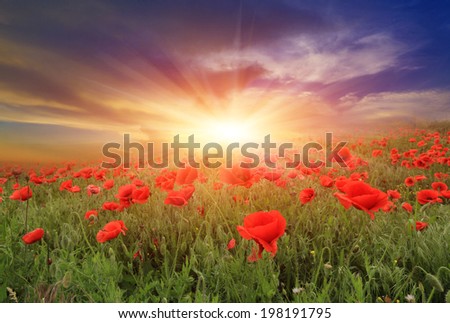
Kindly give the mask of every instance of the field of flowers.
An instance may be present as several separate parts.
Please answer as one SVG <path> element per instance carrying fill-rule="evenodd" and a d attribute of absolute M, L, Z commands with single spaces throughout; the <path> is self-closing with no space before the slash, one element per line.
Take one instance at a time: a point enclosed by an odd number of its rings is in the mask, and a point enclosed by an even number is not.
<path fill-rule="evenodd" d="M 353 137 L 340 154 L 348 166 L 284 169 L 280 160 L 278 169 L 267 168 L 245 169 L 236 166 L 231 169 L 119 169 L 109 170 L 81 163 L 67 163 L 53 167 L 3 165 L 0 170 L 0 302 L 446 302 L 450 302 L 450 192 L 449 188 L 450 132 L 445 127 L 420 130 L 405 130 L 368 137 Z"/>

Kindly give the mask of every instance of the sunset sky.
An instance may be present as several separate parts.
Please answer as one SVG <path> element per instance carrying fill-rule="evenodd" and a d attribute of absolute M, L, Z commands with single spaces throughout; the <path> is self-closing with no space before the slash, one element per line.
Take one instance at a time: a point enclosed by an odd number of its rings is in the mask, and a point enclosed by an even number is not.
<path fill-rule="evenodd" d="M 117 141 L 124 132 L 141 141 L 166 140 L 177 134 L 197 134 L 204 140 L 218 140 L 229 128 L 240 132 L 242 140 L 261 140 L 264 134 L 286 137 L 319 129 L 351 129 L 355 127 L 376 127 L 403 122 L 413 126 L 417 121 L 449 119 L 450 111 L 450 1 L 444 1 L 232 1 L 1 1 L 0 9 L 0 161 L 34 161 L 73 158 L 87 151 L 100 151 L 104 142 Z"/>

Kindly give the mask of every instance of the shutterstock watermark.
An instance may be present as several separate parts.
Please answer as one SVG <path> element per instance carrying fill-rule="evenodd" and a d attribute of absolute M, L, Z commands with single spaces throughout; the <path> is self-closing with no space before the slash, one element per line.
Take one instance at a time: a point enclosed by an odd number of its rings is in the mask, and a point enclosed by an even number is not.
<path fill-rule="evenodd" d="M 308 142 L 300 146 L 296 146 L 291 142 L 278 143 L 272 142 L 270 134 L 266 135 L 261 143 L 251 142 L 243 143 L 233 142 L 225 146 L 215 142 L 210 142 L 203 145 L 195 141 L 194 135 L 190 135 L 186 141 L 180 141 L 180 135 L 174 135 L 172 142 L 163 142 L 158 144 L 151 142 L 144 144 L 131 141 L 130 134 L 124 134 L 122 143 L 114 142 L 106 143 L 102 149 L 103 156 L 110 160 L 102 162 L 102 168 L 116 168 L 121 166 L 125 168 L 135 165 L 133 157 L 137 154 L 137 167 L 142 168 L 148 167 L 159 169 L 169 167 L 172 163 L 175 167 L 182 168 L 188 166 L 199 169 L 202 165 L 207 168 L 219 168 L 224 165 L 229 169 L 238 162 L 241 168 L 256 168 L 263 164 L 269 168 L 277 168 L 277 163 L 272 159 L 285 159 L 285 168 L 297 168 L 301 163 L 304 167 L 315 168 L 324 166 L 331 167 L 333 162 L 338 163 L 342 168 L 347 166 L 343 158 L 339 155 L 339 151 L 348 143 L 341 141 L 333 145 L 333 133 L 325 133 L 324 143 L 314 142 Z"/>

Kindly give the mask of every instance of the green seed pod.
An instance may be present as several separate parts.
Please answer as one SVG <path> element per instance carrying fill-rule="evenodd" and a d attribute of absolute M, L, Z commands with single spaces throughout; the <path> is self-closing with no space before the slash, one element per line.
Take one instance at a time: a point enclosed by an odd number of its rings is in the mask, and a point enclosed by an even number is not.
<path fill-rule="evenodd" d="M 427 273 L 425 277 L 426 281 L 428 281 L 432 287 L 436 289 L 439 292 L 444 292 L 444 289 L 441 283 L 437 277 L 429 273 Z"/>
<path fill-rule="evenodd" d="M 68 288 L 69 287 L 71 282 L 72 276 L 71 272 L 66 272 L 62 280 L 62 284 L 64 288 Z"/>

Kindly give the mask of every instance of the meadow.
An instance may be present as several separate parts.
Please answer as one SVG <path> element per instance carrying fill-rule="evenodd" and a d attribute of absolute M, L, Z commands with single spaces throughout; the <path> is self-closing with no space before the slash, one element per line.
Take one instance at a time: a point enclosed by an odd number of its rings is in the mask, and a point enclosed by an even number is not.
<path fill-rule="evenodd" d="M 407 130 L 351 137 L 343 156 L 350 167 L 284 169 L 280 167 L 274 171 L 266 168 L 219 170 L 212 169 L 186 170 L 125 169 L 107 170 L 80 162 L 51 166 L 26 168 L 19 165 L 0 166 L 0 302 L 386 302 L 450 302 L 450 193 L 449 189 L 450 135 L 448 124 L 421 129 Z M 254 219 L 244 224 L 244 218 L 257 212 Z"/>

